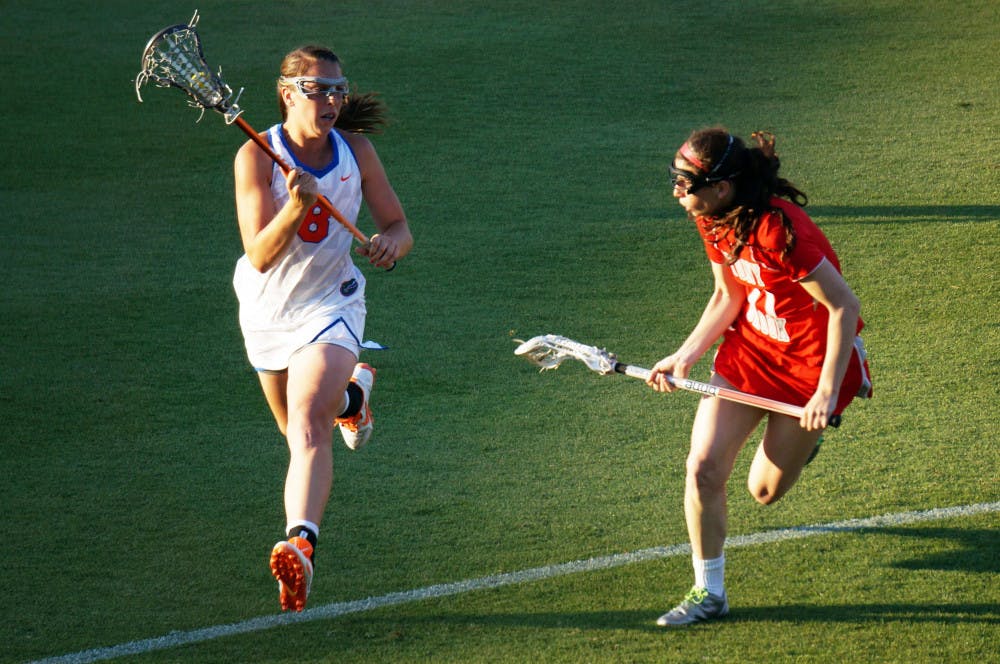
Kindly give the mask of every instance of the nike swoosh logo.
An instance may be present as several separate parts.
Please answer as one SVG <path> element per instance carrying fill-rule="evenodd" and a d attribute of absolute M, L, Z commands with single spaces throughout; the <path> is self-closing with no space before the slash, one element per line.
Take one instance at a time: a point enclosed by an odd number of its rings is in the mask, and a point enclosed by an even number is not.
<path fill-rule="evenodd" d="M 352 174 L 350 174 L 346 176 L 341 176 L 340 179 L 341 182 L 344 182 L 348 180 L 352 177 Z"/>

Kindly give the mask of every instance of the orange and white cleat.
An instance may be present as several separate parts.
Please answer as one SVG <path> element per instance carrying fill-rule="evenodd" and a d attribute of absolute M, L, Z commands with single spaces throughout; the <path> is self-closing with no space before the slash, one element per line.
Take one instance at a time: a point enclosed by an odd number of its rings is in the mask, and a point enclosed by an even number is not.
<path fill-rule="evenodd" d="M 374 421 L 369 402 L 376 372 L 374 368 L 365 363 L 358 363 L 350 380 L 362 389 L 363 395 L 363 405 L 357 414 L 348 418 L 338 418 L 334 421 L 339 427 L 345 443 L 352 450 L 358 450 L 368 442 L 372 434 Z"/>
<path fill-rule="evenodd" d="M 304 610 L 310 589 L 313 576 L 313 567 L 311 556 L 313 549 L 309 541 L 301 537 L 293 537 L 286 541 L 280 541 L 273 547 L 270 558 L 270 567 L 273 575 L 278 582 L 279 588 L 280 602 L 283 610 L 294 610 L 300 612 Z"/>

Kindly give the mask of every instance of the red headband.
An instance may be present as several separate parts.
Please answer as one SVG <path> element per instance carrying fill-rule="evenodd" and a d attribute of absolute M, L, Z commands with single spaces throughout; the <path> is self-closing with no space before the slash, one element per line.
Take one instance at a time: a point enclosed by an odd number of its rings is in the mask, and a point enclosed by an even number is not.
<path fill-rule="evenodd" d="M 679 151 L 680 155 L 687 161 L 702 171 L 705 171 L 703 163 L 694 155 L 688 142 L 685 142 L 681 147 Z"/>

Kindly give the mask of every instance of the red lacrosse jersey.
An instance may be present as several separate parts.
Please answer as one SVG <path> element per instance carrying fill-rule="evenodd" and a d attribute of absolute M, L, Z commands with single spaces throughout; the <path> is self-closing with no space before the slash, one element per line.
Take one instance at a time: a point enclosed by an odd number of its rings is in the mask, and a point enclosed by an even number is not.
<path fill-rule="evenodd" d="M 734 263 L 728 268 L 746 291 L 746 301 L 734 324 L 727 330 L 716 354 L 714 370 L 739 390 L 797 405 L 805 405 L 816 390 L 826 351 L 828 310 L 812 298 L 798 282 L 812 273 L 826 259 L 840 272 L 839 261 L 827 238 L 801 207 L 785 200 L 772 197 L 773 211 L 764 214 Z M 711 231 L 706 221 L 699 218 L 697 225 L 710 261 L 725 265 L 734 245 L 731 231 Z M 851 362 L 840 391 L 836 413 L 840 412 L 857 393 L 862 381 L 863 357 Z M 778 209 L 791 221 L 797 239 L 790 255 L 782 255 L 787 243 L 785 230 Z M 857 332 L 864 326 L 859 318 Z"/>

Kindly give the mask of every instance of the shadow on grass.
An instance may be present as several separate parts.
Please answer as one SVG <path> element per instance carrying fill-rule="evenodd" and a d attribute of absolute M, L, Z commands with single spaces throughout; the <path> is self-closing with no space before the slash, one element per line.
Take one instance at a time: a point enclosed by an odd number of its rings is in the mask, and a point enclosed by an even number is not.
<path fill-rule="evenodd" d="M 835 206 L 811 205 L 805 209 L 821 226 L 842 223 L 854 224 L 859 223 L 921 223 L 946 221 L 957 222 L 988 222 L 1000 219 L 1000 206 L 986 205 L 926 206 Z"/>
<path fill-rule="evenodd" d="M 981 529 L 977 530 L 939 527 L 923 527 L 921 528 L 883 528 L 866 532 L 874 534 L 926 539 L 934 539 L 950 541 L 958 544 L 960 548 L 931 553 L 925 557 L 899 561 L 892 564 L 893 567 L 916 570 L 922 569 L 990 573 L 1000 573 L 1000 558 L 997 554 L 1000 549 L 1000 530 Z"/>
<path fill-rule="evenodd" d="M 979 529 L 975 530 L 939 527 L 896 528 L 890 527 L 868 528 L 817 526 L 799 526 L 796 530 L 830 533 L 842 532 L 868 536 L 894 536 L 911 538 L 944 540 L 958 543 L 959 549 L 951 546 L 945 551 L 936 551 L 924 557 L 890 563 L 892 567 L 917 570 L 925 569 L 930 570 L 977 572 L 984 573 L 1000 573 L 1000 558 L 995 553 L 1000 550 L 1000 530 Z"/>
<path fill-rule="evenodd" d="M 872 603 L 825 605 L 805 604 L 785 604 L 776 606 L 742 607 L 737 604 L 726 621 L 740 622 L 797 623 L 821 622 L 830 623 L 897 622 L 922 623 L 963 623 L 1000 624 L 1000 605 L 993 603 L 970 604 L 957 600 L 953 603 Z M 951 542 L 945 551 L 936 551 L 924 557 L 891 562 L 890 567 L 912 570 L 956 571 L 993 574 L 1000 573 L 1000 559 L 995 555 L 1000 549 L 1000 530 L 948 528 L 944 527 L 880 528 L 850 530 L 864 536 L 893 536 Z M 468 614 L 427 617 L 426 622 L 487 627 L 528 627 L 546 629 L 618 630 L 642 632 L 663 632 L 654 622 L 660 613 L 657 609 L 616 611 L 486 614 Z"/>
<path fill-rule="evenodd" d="M 953 624 L 958 623 L 1000 625 L 1000 605 L 989 603 L 973 604 L 957 602 L 953 604 L 939 603 L 866 603 L 817 606 L 813 604 L 785 604 L 773 606 L 733 607 L 729 616 L 721 620 L 692 626 L 697 629 L 730 623 L 783 623 L 794 624 L 817 623 L 930 623 Z M 560 630 L 573 629 L 591 631 L 670 632 L 655 624 L 657 617 L 669 606 L 662 609 L 583 612 L 543 612 L 496 614 L 467 614 L 423 617 L 420 621 L 439 625 L 470 626 L 498 629 L 513 628 L 554 629 Z"/>
<path fill-rule="evenodd" d="M 1000 624 L 1000 606 L 991 603 L 973 604 L 957 603 L 951 604 L 886 603 L 846 604 L 830 606 L 822 606 L 799 604 L 785 604 L 777 606 L 745 607 L 734 608 L 727 620 L 744 622 L 831 623 L 901 622 L 910 623 L 967 623 Z"/>

